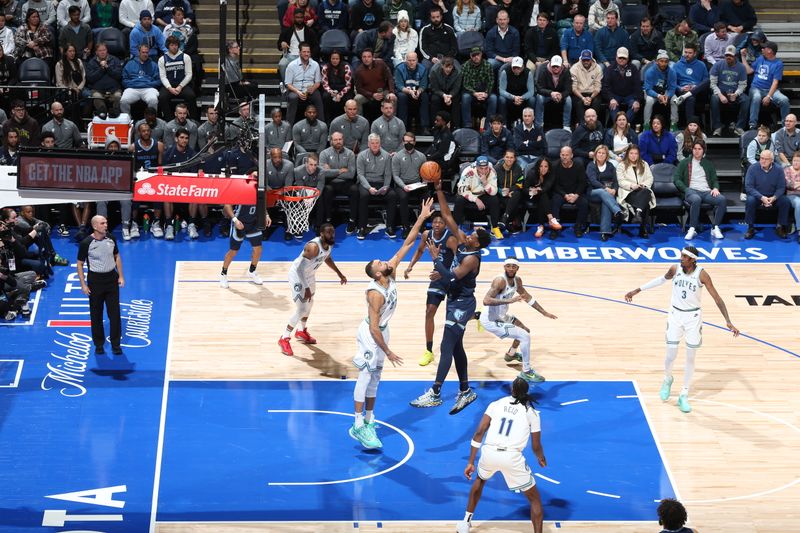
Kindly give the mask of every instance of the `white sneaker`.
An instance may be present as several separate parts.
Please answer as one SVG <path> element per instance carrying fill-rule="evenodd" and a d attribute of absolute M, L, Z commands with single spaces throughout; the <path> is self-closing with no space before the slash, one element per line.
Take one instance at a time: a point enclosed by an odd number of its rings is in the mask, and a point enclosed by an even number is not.
<path fill-rule="evenodd" d="M 156 223 L 151 226 L 150 231 L 154 238 L 163 238 L 164 236 L 164 231 L 160 224 Z"/>
<path fill-rule="evenodd" d="M 186 231 L 188 227 L 188 224 L 186 220 L 184 219 L 182 219 L 180 223 L 180 227 L 181 231 Z"/>
<path fill-rule="evenodd" d="M 572 130 L 570 126 L 564 126 L 563 129 L 568 132 L 572 132 Z"/>
<path fill-rule="evenodd" d="M 134 221 L 132 221 L 131 224 L 130 230 L 130 234 L 131 238 L 140 238 L 140 232 L 138 224 Z"/>
<path fill-rule="evenodd" d="M 165 240 L 174 240 L 175 237 L 174 232 L 174 228 L 172 224 L 168 224 L 166 227 L 164 236 Z"/>
<path fill-rule="evenodd" d="M 711 231 L 711 237 L 717 239 L 722 239 L 724 238 L 723 234 L 718 226 L 714 226 Z"/>
<path fill-rule="evenodd" d="M 197 231 L 196 226 L 194 223 L 190 223 L 187 228 L 188 234 L 191 239 L 196 239 L 200 236 L 199 235 Z"/>
<path fill-rule="evenodd" d="M 691 240 L 695 238 L 697 234 L 697 232 L 694 227 L 690 227 L 685 236 L 685 240 Z"/>
<path fill-rule="evenodd" d="M 747 194 L 743 192 L 743 193 L 740 194 L 740 201 L 745 202 L 747 201 Z"/>
<path fill-rule="evenodd" d="M 248 272 L 247 275 L 251 283 L 258 285 L 262 285 L 263 283 L 262 279 L 260 277 L 257 272 Z"/>
<path fill-rule="evenodd" d="M 470 531 L 471 526 L 470 522 L 464 521 L 463 520 L 456 523 L 456 532 L 459 533 L 469 533 Z"/>
<path fill-rule="evenodd" d="M 122 232 L 122 237 L 124 241 L 128 241 L 131 240 L 131 233 L 130 229 L 124 226 L 123 225 Z"/>
<path fill-rule="evenodd" d="M 229 286 L 227 275 L 223 274 L 220 275 L 219 284 L 221 288 L 223 288 L 227 289 Z"/>

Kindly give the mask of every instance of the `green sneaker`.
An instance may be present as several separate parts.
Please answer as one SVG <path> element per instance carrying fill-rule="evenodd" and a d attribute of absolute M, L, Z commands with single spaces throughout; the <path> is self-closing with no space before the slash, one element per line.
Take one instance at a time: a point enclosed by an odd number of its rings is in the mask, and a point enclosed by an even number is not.
<path fill-rule="evenodd" d="M 545 380 L 544 376 L 540 375 L 533 369 L 529 370 L 531 371 L 526 372 L 524 371 L 520 372 L 518 376 L 528 382 L 539 383 L 544 382 Z"/>
<path fill-rule="evenodd" d="M 513 354 L 509 354 L 507 351 L 505 355 L 504 354 L 504 359 L 506 362 L 510 362 L 514 361 L 518 362 L 522 362 L 522 356 L 521 352 L 517 351 Z"/>
<path fill-rule="evenodd" d="M 61 266 L 67 266 L 69 265 L 69 261 L 65 258 L 59 255 L 60 254 L 55 254 L 52 261 L 54 265 Z"/>
<path fill-rule="evenodd" d="M 688 394 L 679 394 L 678 404 L 679 408 L 683 413 L 688 413 L 692 410 L 690 405 L 688 401 Z"/>
<path fill-rule="evenodd" d="M 382 443 L 378 437 L 376 433 L 377 425 L 374 421 L 365 424 L 365 427 L 367 427 L 369 431 L 371 439 L 370 438 L 371 442 L 376 443 L 375 448 L 382 448 Z"/>
<path fill-rule="evenodd" d="M 671 386 L 673 382 L 674 378 L 671 376 L 664 379 L 660 391 L 660 396 L 661 400 L 665 402 L 669 399 L 671 390 Z"/>
<path fill-rule="evenodd" d="M 419 366 L 426 366 L 432 362 L 433 362 L 434 358 L 434 353 L 431 351 L 426 349 L 424 353 L 420 358 L 418 361 Z"/>
<path fill-rule="evenodd" d="M 378 448 L 382 446 L 382 444 L 366 424 L 357 429 L 354 424 L 348 431 L 349 435 L 354 439 L 360 442 L 365 448 L 370 449 Z"/>

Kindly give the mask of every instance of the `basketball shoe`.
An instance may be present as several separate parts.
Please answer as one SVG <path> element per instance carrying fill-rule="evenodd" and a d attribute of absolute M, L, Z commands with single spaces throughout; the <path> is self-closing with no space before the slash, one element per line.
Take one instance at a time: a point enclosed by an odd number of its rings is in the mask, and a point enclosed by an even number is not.
<path fill-rule="evenodd" d="M 257 273 L 258 272 L 252 271 L 254 272 L 248 272 L 247 275 L 251 283 L 255 284 L 256 285 L 262 285 L 263 281 Z"/>
<path fill-rule="evenodd" d="M 673 382 L 674 378 L 671 376 L 664 379 L 660 391 L 660 397 L 662 401 L 666 401 L 670 398 L 671 386 Z"/>
<path fill-rule="evenodd" d="M 457 522 L 456 527 L 456 532 L 459 533 L 470 533 L 471 523 L 467 521 L 461 521 Z"/>
<path fill-rule="evenodd" d="M 290 344 L 290 339 L 288 338 L 280 337 L 278 343 L 283 354 L 289 356 L 294 356 L 293 351 Z"/>
<path fill-rule="evenodd" d="M 222 274 L 220 275 L 219 284 L 221 288 L 223 288 L 227 289 L 229 286 L 228 280 L 226 274 Z"/>
<path fill-rule="evenodd" d="M 528 382 L 539 383 L 544 382 L 545 380 L 544 376 L 540 375 L 532 368 L 529 372 L 522 371 L 518 376 Z"/>
<path fill-rule="evenodd" d="M 504 356 L 504 360 L 507 362 L 517 361 L 518 362 L 522 362 L 522 356 L 521 352 L 517 351 L 516 351 L 512 354 L 511 354 L 507 352 Z"/>
<path fill-rule="evenodd" d="M 431 363 L 434 359 L 434 353 L 431 351 L 426 349 L 424 353 L 421 357 L 418 362 L 419 366 L 425 366 Z"/>
<path fill-rule="evenodd" d="M 414 407 L 423 408 L 433 407 L 441 405 L 442 403 L 441 395 L 434 392 L 432 388 L 429 389 L 423 394 L 414 400 L 410 401 L 410 405 Z"/>
<path fill-rule="evenodd" d="M 307 330 L 297 330 L 295 334 L 295 338 L 297 338 L 301 342 L 307 344 L 316 344 L 317 342 L 315 338 L 311 337 Z"/>
<path fill-rule="evenodd" d="M 478 398 L 476 394 L 470 387 L 467 390 L 459 392 L 456 398 L 456 400 L 452 408 L 449 413 L 451 415 L 457 414 L 465 408 L 470 404 Z"/>
<path fill-rule="evenodd" d="M 354 439 L 360 442 L 366 449 L 373 449 L 382 447 L 382 443 L 378 440 L 376 435 L 372 432 L 366 424 L 357 429 L 354 423 L 348 431 L 349 435 Z"/>
<path fill-rule="evenodd" d="M 684 413 L 689 413 L 692 409 L 688 401 L 688 394 L 684 393 L 679 395 L 678 404 L 680 410 Z"/>

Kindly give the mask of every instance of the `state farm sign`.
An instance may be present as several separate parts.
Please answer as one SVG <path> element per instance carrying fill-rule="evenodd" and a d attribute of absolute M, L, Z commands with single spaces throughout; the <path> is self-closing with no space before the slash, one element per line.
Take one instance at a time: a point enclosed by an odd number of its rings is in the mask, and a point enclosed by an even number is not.
<path fill-rule="evenodd" d="M 218 177 L 212 178 L 189 175 L 168 175 L 156 174 L 147 178 L 137 181 L 134 191 L 134 201 L 147 202 L 161 202 L 216 204 L 237 204 L 252 205 L 256 203 L 256 190 L 257 180 L 248 178 L 232 178 Z"/>

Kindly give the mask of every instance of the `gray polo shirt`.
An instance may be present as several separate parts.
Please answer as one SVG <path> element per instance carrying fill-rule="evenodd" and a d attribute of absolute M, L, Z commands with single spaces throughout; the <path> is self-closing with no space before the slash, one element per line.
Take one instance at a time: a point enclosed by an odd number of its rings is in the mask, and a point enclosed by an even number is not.
<path fill-rule="evenodd" d="M 392 172 L 394 183 L 400 187 L 419 182 L 420 180 L 419 170 L 421 166 L 426 160 L 425 155 L 415 149 L 410 153 L 404 149 L 394 154 L 392 158 Z"/>
<path fill-rule="evenodd" d="M 151 136 L 153 140 L 164 142 L 164 139 L 166 127 L 166 122 L 160 118 L 156 118 L 156 122 L 155 127 L 151 126 Z M 139 139 L 139 131 L 138 129 L 139 125 L 146 122 L 145 119 L 141 119 L 134 124 L 134 135 L 135 139 Z"/>
<path fill-rule="evenodd" d="M 294 143 L 300 148 L 307 152 L 315 152 L 319 154 L 327 146 L 328 136 L 328 127 L 326 123 L 320 120 L 316 120 L 315 124 L 311 125 L 306 118 L 296 123 L 292 129 L 292 135 Z"/>
<path fill-rule="evenodd" d="M 213 137 L 215 138 L 219 136 L 220 127 L 221 127 L 219 119 L 216 124 L 213 124 L 208 121 L 206 121 L 199 126 L 197 134 L 198 134 L 198 149 L 204 147 L 209 141 Z"/>
<path fill-rule="evenodd" d="M 313 175 L 309 175 L 305 165 L 301 165 L 294 169 L 291 181 L 284 184 L 287 186 L 291 185 L 315 188 L 321 191 L 325 185 L 325 179 L 322 172 L 318 169 L 317 173 Z"/>
<path fill-rule="evenodd" d="M 342 133 L 344 137 L 344 145 L 355 153 L 362 148 L 367 149 L 369 131 L 370 127 L 369 122 L 363 117 L 358 114 L 353 122 L 349 121 L 345 113 L 334 119 L 330 124 L 329 131 L 331 133 L 338 131 Z"/>
<path fill-rule="evenodd" d="M 187 119 L 185 124 L 179 124 L 176 119 L 174 119 L 167 123 L 166 124 L 163 142 L 166 149 L 175 144 L 175 136 L 178 129 L 183 128 L 187 129 L 189 132 L 189 148 L 196 150 L 198 149 L 198 124 L 191 119 Z"/>
<path fill-rule="evenodd" d="M 355 178 L 356 168 L 356 157 L 352 150 L 345 147 L 338 153 L 333 147 L 328 147 L 320 153 L 319 165 L 326 179 L 338 179 L 346 181 L 350 181 Z M 340 174 L 338 170 L 342 168 L 348 168 L 346 172 Z M 325 169 L 326 163 L 330 169 Z"/>
<path fill-rule="evenodd" d="M 265 127 L 266 139 L 266 144 L 269 149 L 274 148 L 278 148 L 283 149 L 284 144 L 291 139 L 291 126 L 286 122 L 282 121 L 279 126 L 272 122 L 267 123 Z"/>
<path fill-rule="evenodd" d="M 77 148 L 81 146 L 82 142 L 82 138 L 79 130 L 75 123 L 67 119 L 63 119 L 60 124 L 53 119 L 46 123 L 42 128 L 42 132 L 53 132 L 55 139 L 55 145 L 59 148 Z"/>
<path fill-rule="evenodd" d="M 294 165 L 290 162 L 284 159 L 280 169 L 276 169 L 272 161 L 268 158 L 265 165 L 267 177 L 267 185 L 269 189 L 276 189 L 284 186 L 293 179 L 293 173 Z"/>
<path fill-rule="evenodd" d="M 358 154 L 356 161 L 357 174 L 360 185 L 366 189 L 373 187 L 378 188 L 387 187 L 390 185 L 392 173 L 391 162 L 391 158 L 388 153 L 382 147 L 377 155 L 368 148 Z"/>
<path fill-rule="evenodd" d="M 395 116 L 388 122 L 382 114 L 371 124 L 371 133 L 378 134 L 381 138 L 381 147 L 390 153 L 395 153 L 403 148 L 403 136 L 406 131 L 405 125 L 402 120 Z"/>

